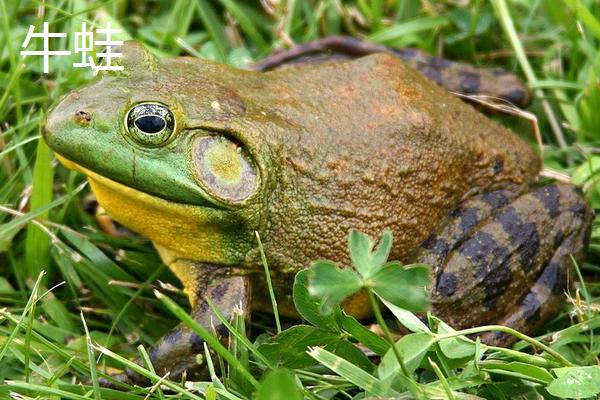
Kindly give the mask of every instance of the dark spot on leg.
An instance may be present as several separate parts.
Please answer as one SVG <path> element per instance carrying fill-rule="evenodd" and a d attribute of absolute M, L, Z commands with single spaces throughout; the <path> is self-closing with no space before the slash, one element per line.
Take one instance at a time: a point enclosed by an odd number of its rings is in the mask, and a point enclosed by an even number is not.
<path fill-rule="evenodd" d="M 158 360 L 160 353 L 160 351 L 157 346 L 153 346 L 149 349 L 148 354 L 150 359 L 153 364 Z"/>
<path fill-rule="evenodd" d="M 520 247 L 518 251 L 521 257 L 521 261 L 522 265 L 526 268 L 531 268 L 534 264 L 540 249 L 540 241 L 536 226 L 532 223 L 529 223 L 524 226 L 526 232 L 519 238 L 524 241 L 520 241 L 516 244 Z"/>
<path fill-rule="evenodd" d="M 483 282 L 486 295 L 483 304 L 489 309 L 495 307 L 498 298 L 505 293 L 512 280 L 512 272 L 506 262 L 504 262 L 488 270 Z"/>
<path fill-rule="evenodd" d="M 198 316 L 210 312 L 210 308 L 207 302 L 203 301 L 202 301 L 194 308 L 193 308 L 192 312 L 194 316 Z"/>
<path fill-rule="evenodd" d="M 462 212 L 463 212 L 463 208 L 461 207 L 457 207 L 451 211 L 449 215 L 454 218 L 459 217 Z"/>
<path fill-rule="evenodd" d="M 554 185 L 547 185 L 533 192 L 533 196 L 540 200 L 544 206 L 548 213 L 551 218 L 555 218 L 559 215 L 560 211 L 560 192 L 558 188 Z"/>
<path fill-rule="evenodd" d="M 480 83 L 481 78 L 479 74 L 471 72 L 465 71 L 459 72 L 460 80 L 460 86 L 463 93 L 468 94 L 478 93 L 480 88 L 481 82 Z"/>
<path fill-rule="evenodd" d="M 229 331 L 227 327 L 219 322 L 217 320 L 218 325 L 215 326 L 216 333 L 219 338 L 223 338 L 228 336 L 229 335 Z"/>
<path fill-rule="evenodd" d="M 437 290 L 442 296 L 447 297 L 452 296 L 456 290 L 458 283 L 458 279 L 455 274 L 450 273 L 442 272 L 438 278 L 437 286 Z"/>
<path fill-rule="evenodd" d="M 448 254 L 450 250 L 450 245 L 444 240 L 433 235 L 429 236 L 421 245 L 422 248 L 427 250 L 434 254 L 445 258 Z"/>
<path fill-rule="evenodd" d="M 164 336 L 164 343 L 171 345 L 175 345 L 176 344 L 182 340 L 182 333 L 180 329 L 174 329 Z"/>
<path fill-rule="evenodd" d="M 443 77 L 440 71 L 434 68 L 428 67 L 430 66 L 425 66 L 420 70 L 425 76 L 431 80 L 432 80 L 439 84 L 443 84 Z"/>
<path fill-rule="evenodd" d="M 406 48 L 404 49 L 392 49 L 392 51 L 396 54 L 402 59 L 408 60 L 411 59 L 415 58 L 416 56 L 420 54 L 420 52 L 418 49 L 410 48 Z"/>
<path fill-rule="evenodd" d="M 553 248 L 555 249 L 559 249 L 558 248 L 564 240 L 564 238 L 565 232 L 559 227 L 557 230 L 556 234 L 554 238 Z"/>
<path fill-rule="evenodd" d="M 189 341 L 191 348 L 192 352 L 197 354 L 205 352 L 204 351 L 204 340 L 197 335 L 198 334 L 192 333 L 190 338 Z"/>
<path fill-rule="evenodd" d="M 229 331 L 227 327 L 221 323 L 215 316 L 213 319 L 214 327 L 209 327 L 209 329 L 212 333 L 214 331 L 215 335 L 220 339 L 225 338 L 229 335 Z M 199 353 L 204 352 L 204 345 L 203 347 L 204 340 L 193 332 L 188 340 L 194 353 Z"/>
<path fill-rule="evenodd" d="M 526 320 L 528 324 L 534 323 L 539 320 L 540 314 L 541 305 L 536 295 L 530 292 L 526 296 L 521 305 L 523 308 L 523 315 Z"/>
<path fill-rule="evenodd" d="M 501 224 L 503 228 L 510 236 L 512 241 L 514 236 L 518 236 L 521 232 L 523 222 L 518 214 L 512 206 L 510 206 L 499 212 L 495 218 Z"/>
<path fill-rule="evenodd" d="M 578 203 L 569 207 L 569 211 L 573 213 L 576 217 L 582 220 L 586 218 L 585 217 L 587 212 L 587 207 L 586 205 L 582 203 Z"/>
<path fill-rule="evenodd" d="M 504 160 L 500 158 L 496 158 L 494 161 L 493 165 L 493 169 L 494 173 L 499 173 L 503 171 L 504 167 Z"/>
<path fill-rule="evenodd" d="M 185 334 L 180 327 L 178 327 L 164 335 L 156 345 L 152 347 L 149 353 L 150 359 L 154 362 L 159 361 L 163 358 L 174 352 L 180 351 L 185 348 L 185 339 L 184 341 Z"/>
<path fill-rule="evenodd" d="M 467 233 L 478 224 L 479 220 L 478 215 L 478 210 L 474 208 L 468 208 L 466 209 L 462 209 L 460 216 L 459 228 L 463 234 Z"/>
<path fill-rule="evenodd" d="M 562 267 L 558 263 L 554 262 L 551 262 L 544 267 L 540 277 L 539 276 L 538 282 L 539 282 L 551 290 L 553 294 L 561 294 L 566 288 L 567 284 L 566 275 L 565 275 Z"/>
<path fill-rule="evenodd" d="M 430 58 L 430 62 L 431 66 L 437 69 L 443 69 L 448 67 L 453 64 L 453 62 L 447 59 L 440 57 L 439 57 L 434 56 Z"/>
<path fill-rule="evenodd" d="M 220 281 L 222 282 L 219 282 L 211 288 L 210 293 L 210 298 L 217 302 L 221 299 L 227 294 L 229 287 L 229 283 L 225 281 Z"/>
<path fill-rule="evenodd" d="M 485 293 L 484 305 L 488 308 L 494 307 L 499 296 L 505 293 L 512 280 L 512 274 L 509 265 L 511 255 L 506 247 L 499 244 L 488 232 L 477 232 L 473 237 L 465 241 L 458 251 L 473 264 L 474 276 L 484 289 Z"/>
<path fill-rule="evenodd" d="M 515 247 L 513 251 L 518 253 L 521 259 L 521 263 L 526 271 L 530 269 L 533 265 L 539 250 L 540 242 L 537 229 L 534 223 L 525 223 L 513 207 L 507 207 L 498 214 L 495 218 L 502 226 L 505 231 L 509 236 L 511 243 Z"/>
<path fill-rule="evenodd" d="M 459 253 L 469 260 L 478 269 L 486 267 L 492 260 L 502 258 L 506 258 L 508 255 L 507 249 L 497 243 L 495 239 L 488 232 L 476 232 L 473 236 L 464 242 L 459 249 Z"/>
<path fill-rule="evenodd" d="M 581 233 L 580 243 L 582 243 L 582 248 L 584 248 L 584 249 L 588 248 L 591 236 L 591 223 L 588 228 L 589 229 L 583 229 Z"/>
<path fill-rule="evenodd" d="M 519 88 L 515 88 L 507 92 L 504 96 L 504 98 L 512 103 L 517 104 L 522 104 L 527 96 L 525 91 L 523 89 Z"/>
<path fill-rule="evenodd" d="M 486 193 L 480 196 L 480 199 L 490 205 L 494 210 L 502 207 L 508 204 L 509 200 L 504 191 L 496 191 L 494 192 Z"/>

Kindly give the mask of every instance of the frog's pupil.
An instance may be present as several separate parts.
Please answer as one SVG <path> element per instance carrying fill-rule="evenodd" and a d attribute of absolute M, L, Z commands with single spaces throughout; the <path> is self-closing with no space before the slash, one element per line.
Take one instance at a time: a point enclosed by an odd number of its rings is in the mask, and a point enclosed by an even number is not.
<path fill-rule="evenodd" d="M 144 133 L 149 134 L 154 134 L 158 133 L 164 129 L 166 125 L 166 121 L 162 117 L 154 115 L 144 116 L 139 118 L 134 121 L 135 126 Z"/>

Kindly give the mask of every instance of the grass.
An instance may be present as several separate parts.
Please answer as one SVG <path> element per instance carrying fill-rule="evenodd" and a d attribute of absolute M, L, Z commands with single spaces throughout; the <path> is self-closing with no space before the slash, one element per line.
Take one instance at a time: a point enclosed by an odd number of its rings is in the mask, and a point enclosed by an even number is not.
<path fill-rule="evenodd" d="M 343 33 L 398 47 L 417 47 L 435 54 L 480 65 L 504 67 L 523 76 L 536 93 L 530 111 L 536 115 L 544 144 L 544 162 L 547 169 L 567 175 L 583 188 L 594 209 L 600 209 L 600 146 L 600 4 L 594 0 L 382 1 L 295 0 L 271 2 L 182 0 L 167 1 L 0 0 L 0 383 L 0 398 L 142 399 L 147 398 L 296 399 L 360 398 L 361 393 L 427 398 L 524 398 L 592 397 L 595 390 L 564 382 L 596 379 L 600 343 L 599 286 L 600 227 L 595 221 L 587 260 L 578 266 L 574 287 L 559 316 L 545 326 L 540 338 L 523 337 L 512 349 L 493 348 L 467 339 L 431 316 L 432 331 L 412 314 L 387 302 L 395 318 L 411 332 L 393 347 L 351 318 L 338 315 L 337 320 L 315 315 L 315 310 L 304 309 L 305 326 L 295 321 L 279 321 L 268 315 L 254 319 L 250 341 L 238 320 L 231 348 L 203 355 L 212 373 L 210 381 L 185 384 L 158 376 L 152 369 L 129 362 L 185 316 L 186 299 L 173 275 L 164 267 L 148 241 L 140 237 L 113 237 L 101 231 L 87 208 L 89 189 L 80 175 L 57 166 L 47 146 L 39 139 L 45 110 L 62 94 L 86 82 L 91 72 L 70 67 L 77 57 L 52 57 L 50 74 L 43 76 L 39 59 L 23 59 L 18 52 L 30 24 L 50 23 L 53 32 L 75 32 L 85 20 L 89 26 L 104 26 L 107 21 L 125 31 L 124 37 L 140 40 L 161 57 L 189 54 L 241 66 L 288 44 Z M 97 387 L 97 379 L 126 365 L 137 369 L 155 383 L 147 389 L 129 387 L 127 393 Z M 533 143 L 530 122 L 517 117 L 491 116 L 510 126 Z M 377 366 L 349 343 L 359 341 L 384 360 Z M 73 35 L 53 41 L 57 49 L 72 48 Z M 297 277 L 297 296 L 308 296 L 302 291 L 303 277 Z M 409 373 L 398 372 L 403 362 Z M 577 387 L 581 393 L 564 392 Z"/>

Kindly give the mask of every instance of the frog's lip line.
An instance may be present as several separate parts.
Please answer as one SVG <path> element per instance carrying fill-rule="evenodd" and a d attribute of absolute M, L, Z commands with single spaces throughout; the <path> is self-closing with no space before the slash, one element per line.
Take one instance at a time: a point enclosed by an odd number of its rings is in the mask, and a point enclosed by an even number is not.
<path fill-rule="evenodd" d="M 226 210 L 217 205 L 213 206 L 204 206 L 193 204 L 178 202 L 171 199 L 168 199 L 145 192 L 110 179 L 102 175 L 90 170 L 71 160 L 56 152 L 55 153 L 57 159 L 66 167 L 84 174 L 90 179 L 94 180 L 120 193 L 129 193 L 137 197 L 146 196 L 154 201 L 163 203 L 167 202 L 171 207 L 176 206 L 203 209 Z"/>

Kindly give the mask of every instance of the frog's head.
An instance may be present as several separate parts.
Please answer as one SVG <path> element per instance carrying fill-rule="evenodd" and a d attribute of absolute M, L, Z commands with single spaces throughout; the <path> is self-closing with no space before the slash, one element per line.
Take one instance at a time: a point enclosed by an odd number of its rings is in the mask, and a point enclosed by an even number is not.
<path fill-rule="evenodd" d="M 240 118 L 247 110 L 231 85 L 242 72 L 214 63 L 186 58 L 158 60 L 136 42 L 126 42 L 120 62 L 124 70 L 107 72 L 89 85 L 66 95 L 49 111 L 44 131 L 44 138 L 64 165 L 87 175 L 99 202 L 116 220 L 150 238 L 162 250 L 169 255 L 222 264 L 238 263 L 253 242 L 254 230 L 260 229 L 266 181 L 265 169 L 267 153 L 260 142 L 260 136 Z"/>

